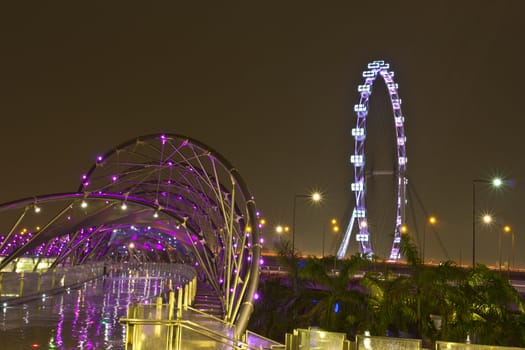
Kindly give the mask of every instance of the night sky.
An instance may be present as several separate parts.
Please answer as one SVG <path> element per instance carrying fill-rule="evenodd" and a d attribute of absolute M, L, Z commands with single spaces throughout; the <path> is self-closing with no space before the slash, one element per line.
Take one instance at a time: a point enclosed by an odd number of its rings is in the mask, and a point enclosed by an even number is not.
<path fill-rule="evenodd" d="M 80 175 L 90 167 L 96 156 L 129 139 L 159 131 L 190 136 L 218 150 L 237 167 L 255 195 L 258 207 L 268 222 L 264 234 L 271 243 L 275 224 L 291 224 L 294 195 L 318 189 L 324 192 L 323 206 L 315 207 L 300 199 L 297 203 L 296 247 L 306 254 L 322 254 L 321 233 L 326 231 L 326 254 L 333 254 L 336 244 L 327 219 L 347 220 L 355 202 L 350 187 L 354 174 L 349 162 L 354 146 L 350 131 L 355 125 L 354 105 L 359 101 L 357 85 L 362 84 L 361 74 L 371 60 L 383 59 L 391 64 L 403 103 L 407 139 L 408 177 L 428 212 L 438 217 L 437 231 L 448 252 L 442 250 L 428 226 L 426 230 L 426 257 L 435 261 L 448 258 L 470 264 L 472 248 L 472 180 L 501 175 L 513 184 L 495 193 L 483 184 L 477 184 L 478 211 L 489 210 L 496 216 L 497 226 L 478 228 L 478 261 L 496 265 L 499 225 L 511 224 L 516 236 L 516 264 L 525 268 L 525 192 L 524 125 L 525 1 L 372 1 L 322 2 L 294 1 L 226 2 L 203 1 L 175 5 L 121 2 L 26 2 L 0 6 L 0 112 L 1 118 L 0 147 L 0 203 L 38 194 L 73 191 L 79 186 Z M 391 137 L 393 122 L 383 82 L 377 80 L 371 100 L 369 145 Z M 419 236 L 409 227 L 415 240 L 421 240 L 425 217 L 412 199 L 419 224 Z M 502 240 L 503 261 L 508 261 L 511 254 L 509 235 Z M 390 244 L 389 234 L 372 234 L 378 246 Z M 390 200 L 377 199 L 377 206 L 393 207 Z M 372 131 L 373 120 L 386 122 Z M 349 250 L 358 249 L 354 241 Z"/>

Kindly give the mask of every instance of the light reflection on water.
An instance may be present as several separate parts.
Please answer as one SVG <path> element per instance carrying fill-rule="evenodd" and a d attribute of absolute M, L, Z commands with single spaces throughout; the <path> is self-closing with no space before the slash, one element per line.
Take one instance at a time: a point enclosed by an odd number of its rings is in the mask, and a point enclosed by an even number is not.
<path fill-rule="evenodd" d="M 133 302 L 161 294 L 165 280 L 156 278 L 133 278 L 128 275 L 120 275 L 97 280 L 86 283 L 79 289 L 75 289 L 61 294 L 49 295 L 44 298 L 18 305 L 10 305 L 0 308 L 0 349 L 113 349 L 124 349 L 125 327 L 117 322 L 126 315 L 128 305 Z"/>

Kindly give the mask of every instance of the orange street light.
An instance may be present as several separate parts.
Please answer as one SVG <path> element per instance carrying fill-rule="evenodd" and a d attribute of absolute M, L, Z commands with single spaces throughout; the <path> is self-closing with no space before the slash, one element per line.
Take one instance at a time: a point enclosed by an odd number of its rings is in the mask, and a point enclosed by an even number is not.
<path fill-rule="evenodd" d="M 322 200 L 322 196 L 320 192 L 314 192 L 310 194 L 296 194 L 294 195 L 292 219 L 292 252 L 295 252 L 295 233 L 296 203 L 298 198 L 309 198 L 312 202 L 317 203 L 321 201 Z"/>
<path fill-rule="evenodd" d="M 421 259 L 424 265 L 425 258 L 426 242 L 426 229 L 427 223 L 425 223 L 423 230 L 423 245 L 421 255 Z M 435 216 L 429 216 L 427 222 L 432 226 L 434 226 L 437 222 L 437 220 Z"/>
<path fill-rule="evenodd" d="M 502 258 L 502 254 L 501 250 L 502 244 L 502 234 L 505 233 L 509 233 L 512 231 L 510 226 L 508 225 L 504 225 L 499 233 L 498 242 L 498 246 L 499 264 L 499 269 L 501 272 Z"/>

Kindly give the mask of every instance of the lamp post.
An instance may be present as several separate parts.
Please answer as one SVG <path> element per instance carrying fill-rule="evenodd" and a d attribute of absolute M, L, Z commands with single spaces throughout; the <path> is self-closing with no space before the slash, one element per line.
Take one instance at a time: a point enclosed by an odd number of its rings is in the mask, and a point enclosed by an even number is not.
<path fill-rule="evenodd" d="M 283 234 L 289 233 L 290 228 L 288 226 L 284 226 L 280 224 L 276 226 L 275 227 L 275 233 L 277 234 L 278 238 L 279 246 L 279 250 L 283 251 L 284 252 L 286 247 L 283 243 L 283 237 L 282 239 Z"/>
<path fill-rule="evenodd" d="M 315 192 L 311 194 L 296 194 L 294 195 L 293 208 L 292 229 L 292 252 L 295 252 L 295 233 L 296 211 L 296 207 L 297 199 L 300 198 L 310 198 L 312 202 L 317 202 L 321 201 L 322 197 L 320 193 L 319 192 Z"/>
<path fill-rule="evenodd" d="M 514 270 L 515 266 L 515 233 L 513 229 L 511 232 L 511 248 L 512 260 L 511 258 L 512 263 L 512 267 Z"/>
<path fill-rule="evenodd" d="M 508 225 L 504 225 L 500 231 L 499 234 L 498 243 L 499 267 L 499 271 L 501 271 L 502 259 L 502 237 L 503 233 L 510 233 L 511 231 L 511 227 Z"/>
<path fill-rule="evenodd" d="M 498 267 L 499 271 L 501 271 L 502 261 L 502 239 L 503 233 L 513 233 L 510 226 L 508 225 L 501 225 L 494 221 L 493 217 L 489 214 L 485 214 L 482 218 L 483 223 L 487 225 L 491 225 L 495 222 L 496 226 L 498 229 L 497 233 L 498 235 Z"/>
<path fill-rule="evenodd" d="M 423 235 L 423 240 L 422 255 L 421 259 L 424 265 L 425 259 L 426 241 L 426 231 L 427 223 L 433 226 L 437 223 L 437 220 L 435 216 L 430 216 L 424 226 Z"/>
<path fill-rule="evenodd" d="M 479 179 L 472 179 L 472 206 L 473 210 L 472 215 L 472 266 L 474 269 L 476 262 L 476 184 L 479 183 L 492 184 L 493 187 L 500 187 L 504 182 L 499 178 L 495 178 L 491 180 Z"/>
<path fill-rule="evenodd" d="M 488 226 L 492 224 L 493 220 L 493 217 L 489 214 L 484 214 L 482 217 L 482 222 L 486 225 Z"/>
<path fill-rule="evenodd" d="M 339 227 L 335 218 L 333 218 L 330 220 L 331 226 L 332 224 L 331 228 L 333 233 L 337 233 L 339 231 Z M 325 225 L 323 225 L 323 229 L 322 248 L 322 256 L 324 259 L 325 255 L 325 237 L 326 229 Z"/>

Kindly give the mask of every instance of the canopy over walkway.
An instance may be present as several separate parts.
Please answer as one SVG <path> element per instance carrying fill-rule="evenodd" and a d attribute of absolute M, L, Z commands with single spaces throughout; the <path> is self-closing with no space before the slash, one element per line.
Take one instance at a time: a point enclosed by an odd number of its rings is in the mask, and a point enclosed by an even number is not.
<path fill-rule="evenodd" d="M 188 264 L 196 267 L 201 283 L 207 283 L 221 304 L 223 321 L 236 327 L 240 333 L 244 332 L 253 308 L 252 304 L 258 283 L 261 248 L 257 213 L 253 196 L 237 170 L 219 153 L 200 142 L 182 135 L 168 134 L 155 134 L 135 138 L 119 145 L 100 156 L 82 177 L 77 191 L 39 195 L 0 204 L 0 270 L 16 270 L 16 262 L 23 257 L 35 258 L 35 271 L 43 258 L 50 262 L 48 268 L 77 265 L 102 261 L 165 262 Z"/>

